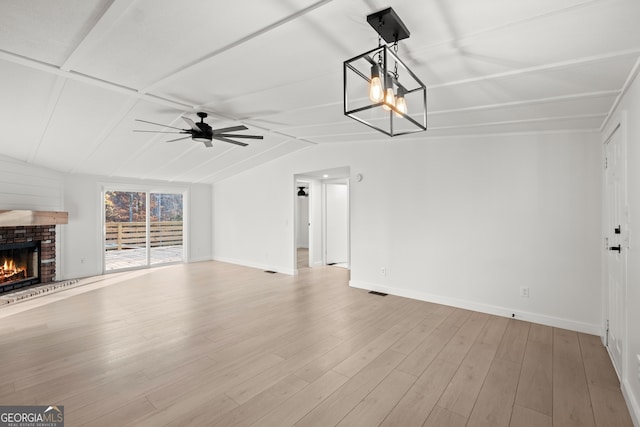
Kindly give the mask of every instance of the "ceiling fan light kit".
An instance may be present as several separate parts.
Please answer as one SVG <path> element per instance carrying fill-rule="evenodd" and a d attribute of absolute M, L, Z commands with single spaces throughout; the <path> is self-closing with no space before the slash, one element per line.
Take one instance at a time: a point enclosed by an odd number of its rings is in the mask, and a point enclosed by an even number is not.
<path fill-rule="evenodd" d="M 203 121 L 209 115 L 205 112 L 198 112 L 197 115 L 200 119 L 200 122 L 195 122 L 191 119 L 183 116 L 182 118 L 189 126 L 188 130 L 168 125 L 161 124 L 139 119 L 137 121 L 167 128 L 175 129 L 175 131 L 134 130 L 134 132 L 172 133 L 183 134 L 187 134 L 191 136 L 180 137 L 166 142 L 173 142 L 183 140 L 189 138 L 197 142 L 202 142 L 208 148 L 213 147 L 212 140 L 218 140 L 240 146 L 247 146 L 247 143 L 236 141 L 229 138 L 254 139 L 263 139 L 262 135 L 247 135 L 231 133 L 248 129 L 245 125 L 240 125 L 217 129 L 213 129 L 210 125 Z"/>
<path fill-rule="evenodd" d="M 391 137 L 425 131 L 427 127 L 426 113 L 427 109 L 426 86 L 398 56 L 398 42 L 411 36 L 409 31 L 392 8 L 388 8 L 367 16 L 367 20 L 378 34 L 378 47 L 345 61 L 343 67 L 344 114 L 351 118 Z"/>

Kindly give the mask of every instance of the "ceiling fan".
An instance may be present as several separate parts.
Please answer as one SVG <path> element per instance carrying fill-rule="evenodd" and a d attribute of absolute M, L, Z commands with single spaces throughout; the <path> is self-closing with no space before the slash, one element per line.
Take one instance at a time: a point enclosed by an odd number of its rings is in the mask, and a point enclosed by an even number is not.
<path fill-rule="evenodd" d="M 203 142 L 206 147 L 213 147 L 212 140 L 214 139 L 241 146 L 247 146 L 247 143 L 233 140 L 229 138 L 260 139 L 264 138 L 260 135 L 254 135 L 232 134 L 234 132 L 248 129 L 245 125 L 240 125 L 217 129 L 213 129 L 210 125 L 203 121 L 209 115 L 204 112 L 198 112 L 197 115 L 201 120 L 196 123 L 192 119 L 183 116 L 182 118 L 189 126 L 188 130 L 168 125 L 161 124 L 139 119 L 134 120 L 141 122 L 178 130 L 179 131 L 163 131 L 141 130 L 134 130 L 134 132 L 169 133 L 186 134 L 191 135 L 167 141 L 168 142 L 173 142 L 190 138 L 199 142 Z"/>

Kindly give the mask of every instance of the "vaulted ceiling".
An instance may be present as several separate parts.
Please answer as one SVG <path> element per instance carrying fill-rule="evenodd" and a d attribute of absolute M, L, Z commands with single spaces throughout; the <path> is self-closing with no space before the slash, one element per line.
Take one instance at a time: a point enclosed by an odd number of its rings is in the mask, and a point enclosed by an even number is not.
<path fill-rule="evenodd" d="M 207 0 L 3 0 L 0 4 L 0 115 L 3 124 L 0 136 L 0 154 L 66 173 L 86 173 L 106 176 L 211 183 L 285 154 L 318 144 L 391 139 L 344 116 L 342 95 L 343 61 L 377 46 L 377 35 L 364 18 L 370 13 L 392 6 L 412 33 L 400 45 L 399 54 L 428 87 L 428 132 L 394 138 L 393 143 L 436 136 L 529 132 L 599 130 L 636 67 L 640 56 L 640 2 L 636 0 L 425 0 L 257 0 L 235 1 Z M 264 134 L 264 140 L 248 140 L 248 148 L 215 141 L 212 149 L 190 140 L 166 143 L 176 135 L 135 133 L 133 129 L 159 129 L 133 120 L 137 118 L 184 128 L 183 115 L 197 120 L 195 111 L 209 112 L 208 122 L 215 128 L 245 124 L 251 134 Z"/>

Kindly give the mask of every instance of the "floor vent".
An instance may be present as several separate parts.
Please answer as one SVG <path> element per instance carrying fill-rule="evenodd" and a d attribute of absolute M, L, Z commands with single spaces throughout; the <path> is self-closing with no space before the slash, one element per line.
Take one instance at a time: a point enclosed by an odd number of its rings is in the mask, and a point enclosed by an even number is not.
<path fill-rule="evenodd" d="M 270 270 L 265 270 L 265 273 L 271 274 L 275 274 L 278 272 Z"/>
<path fill-rule="evenodd" d="M 387 296 L 388 294 L 380 292 L 374 291 L 369 291 L 369 294 L 371 294 L 379 296 Z"/>
<path fill-rule="evenodd" d="M 329 263 L 326 265 L 331 266 L 336 265 L 336 263 Z"/>

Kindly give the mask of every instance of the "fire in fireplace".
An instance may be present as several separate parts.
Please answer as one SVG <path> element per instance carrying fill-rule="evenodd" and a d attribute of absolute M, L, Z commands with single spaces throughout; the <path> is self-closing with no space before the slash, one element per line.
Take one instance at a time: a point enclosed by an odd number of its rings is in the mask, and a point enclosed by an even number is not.
<path fill-rule="evenodd" d="M 0 267 L 0 283 L 10 282 L 12 281 L 25 279 L 26 275 L 26 265 L 17 265 L 13 259 L 5 259 L 3 264 Z"/>
<path fill-rule="evenodd" d="M 40 242 L 27 242 L 25 243 L 20 243 L 4 245 L 0 246 L 0 293 L 20 288 L 34 284 L 40 283 Z"/>

